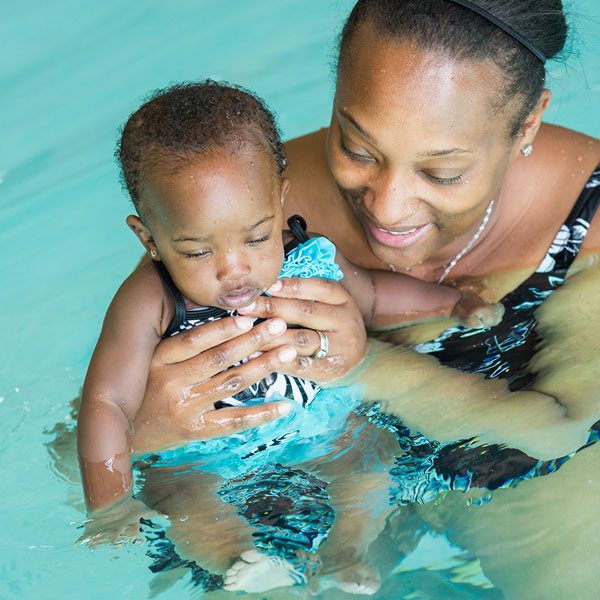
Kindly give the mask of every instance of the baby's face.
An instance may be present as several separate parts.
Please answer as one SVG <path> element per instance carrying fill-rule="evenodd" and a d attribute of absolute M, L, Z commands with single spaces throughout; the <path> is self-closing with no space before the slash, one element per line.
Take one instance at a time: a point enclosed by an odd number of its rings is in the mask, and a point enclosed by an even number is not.
<path fill-rule="evenodd" d="M 282 222 L 282 203 L 284 194 L 281 178 L 275 175 L 272 162 L 265 152 L 248 148 L 233 155 L 227 150 L 217 151 L 211 156 L 203 157 L 189 167 L 174 174 L 153 174 L 149 181 L 143 180 L 143 204 L 150 209 L 146 224 L 151 233 L 159 257 L 163 262 L 183 295 L 195 304 L 215 306 L 225 309 L 237 309 L 248 305 L 275 282 L 283 263 Z"/>

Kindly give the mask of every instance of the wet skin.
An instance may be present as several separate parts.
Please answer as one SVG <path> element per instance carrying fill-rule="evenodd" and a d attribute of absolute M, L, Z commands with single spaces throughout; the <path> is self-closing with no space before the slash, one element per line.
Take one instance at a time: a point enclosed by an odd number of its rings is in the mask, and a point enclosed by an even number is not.
<path fill-rule="evenodd" d="M 491 64 L 455 63 L 408 45 L 392 43 L 365 26 L 357 32 L 350 50 L 351 60 L 340 73 L 331 128 L 288 143 L 290 191 L 286 204 L 286 214 L 302 213 L 312 229 L 329 236 L 346 255 L 367 268 L 408 267 L 416 277 L 433 281 L 475 232 L 491 198 L 498 199 L 490 225 L 475 248 L 455 267 L 450 278 L 458 287 L 475 289 L 488 299 L 498 299 L 525 279 L 538 265 L 600 156 L 596 141 L 574 132 L 539 124 L 548 97 L 547 93 L 517 139 L 507 137 L 510 111 L 494 111 L 499 74 Z M 488 442 L 510 442 L 548 458 L 577 448 L 598 408 L 588 400 L 593 394 L 568 394 L 579 386 L 569 384 L 557 374 L 569 361 L 569 356 L 549 357 L 539 391 L 509 394 L 501 382 L 489 382 L 441 367 L 430 357 L 416 357 L 407 350 L 390 354 L 376 365 L 385 376 L 372 375 L 374 395 L 386 392 L 376 385 L 394 371 L 403 384 L 401 397 L 390 398 L 386 408 L 410 419 L 411 426 L 441 439 L 473 436 L 484 429 Z M 164 412 L 164 422 L 173 420 L 165 407 L 189 381 L 172 364 L 198 359 L 233 337 L 232 329 L 206 333 L 214 347 L 180 341 L 170 343 L 170 359 L 157 361 L 150 373 L 153 407 Z M 574 270 L 587 270 L 590 253 L 600 248 L 600 219 L 596 216 Z M 570 509 L 576 512 L 579 484 L 585 480 L 583 471 L 568 479 L 581 460 L 577 457 L 554 480 L 568 478 L 559 487 L 574 490 Z M 148 420 L 136 421 L 134 443 L 158 448 L 166 438 L 153 438 Z M 596 336 L 582 336 L 577 346 L 584 357 L 597 356 Z M 559 514 L 537 525 L 536 539 L 542 539 L 550 521 L 555 529 L 566 520 Z M 553 348 L 568 347 L 570 334 L 557 325 Z M 515 569 L 510 563 L 488 567 L 498 581 Z M 298 301 L 287 298 L 271 307 L 269 315 L 282 314 Z M 551 580 L 542 565 L 530 574 L 546 588 Z M 245 426 L 240 413 L 220 430 L 222 434 Z M 418 234 L 400 247 L 394 240 L 415 227 Z M 523 144 L 534 144 L 534 155 L 528 159 L 519 155 Z M 592 364 L 585 382 L 598 398 Z M 455 148 L 469 151 L 438 156 L 423 155 Z M 584 329 L 595 330 L 598 324 L 589 314 Z M 213 397 L 209 380 L 199 397 Z M 262 348 L 258 341 L 244 345 L 245 352 Z M 265 365 L 257 364 L 253 376 L 263 377 Z M 486 534 L 493 538 L 494 520 L 489 520 Z M 540 488 L 546 486 L 551 476 L 533 483 Z M 534 506 L 528 513 L 530 524 L 536 523 Z M 566 322 L 565 312 L 555 315 L 557 323 Z M 418 394 L 423 381 L 428 383 L 427 394 Z M 442 404 L 446 410 L 443 422 L 439 419 Z M 194 434 L 200 438 L 205 432 L 200 426 Z M 194 437 L 188 430 L 180 438 Z M 176 439 L 176 426 L 169 441 Z M 351 327 L 345 337 L 352 340 Z M 231 358 L 234 344 L 227 348 Z"/>
<path fill-rule="evenodd" d="M 249 147 L 243 152 L 215 152 L 173 173 L 159 170 L 150 171 L 144 179 L 142 202 L 146 225 L 136 216 L 128 216 L 128 223 L 145 247 L 154 253 L 153 259 L 162 261 L 182 294 L 198 306 L 215 306 L 228 310 L 241 308 L 250 304 L 275 282 L 283 261 L 282 224 L 282 206 L 287 186 L 273 171 L 272 159 L 265 152 Z"/>
<path fill-rule="evenodd" d="M 339 75 L 331 127 L 287 143 L 290 189 L 284 208 L 285 216 L 298 213 L 306 217 L 311 229 L 328 236 L 354 262 L 368 268 L 411 267 L 411 275 L 431 282 L 474 234 L 491 198 L 497 198 L 491 221 L 474 248 L 453 269 L 447 282 L 494 302 L 513 289 L 537 267 L 593 168 L 600 161 L 600 146 L 590 137 L 539 123 L 550 94 L 545 93 L 516 140 L 508 137 L 511 103 L 498 111 L 499 72 L 491 63 L 457 63 L 407 44 L 399 44 L 375 33 L 367 23 L 356 32 L 349 51 L 349 58 Z M 151 370 L 152 390 L 163 398 L 190 384 L 173 369 L 165 365 Z M 369 221 L 399 233 L 420 225 L 428 226 L 414 243 L 402 248 L 382 244 L 392 236 L 377 240 L 369 226 Z M 296 287 L 295 293 L 276 299 L 267 307 L 261 303 L 253 316 L 285 316 L 298 314 L 298 302 L 290 297 L 304 293 Z M 329 328 L 340 331 L 340 339 L 353 340 L 356 323 L 346 310 L 329 310 Z M 600 249 L 600 219 L 597 215 L 586 238 L 584 250 Z M 340 347 L 341 374 L 355 366 L 363 355 L 355 351 L 348 357 Z M 196 356 L 197 350 L 180 340 L 171 344 L 180 360 Z M 135 443 L 147 447 L 154 443 L 143 423 L 135 430 Z M 305 335 L 298 331 L 293 339 L 288 332 L 279 338 L 306 355 L 299 343 Z M 233 335 L 231 330 L 210 336 L 216 350 Z M 334 288 L 325 289 L 320 283 L 318 295 L 325 307 Z M 534 145 L 533 157 L 523 158 L 519 151 L 526 142 Z M 456 148 L 470 151 L 439 156 L 423 156 Z M 296 363 L 281 368 L 282 372 L 301 372 L 303 367 Z M 253 378 L 267 373 L 262 365 L 254 364 Z M 245 350 L 261 350 L 260 343 L 245 345 Z M 434 336 L 436 327 L 427 328 L 427 335 Z M 316 320 L 306 315 L 305 327 Z M 401 331 L 409 338 L 413 327 Z M 241 383 L 253 383 L 245 375 Z M 358 159 L 347 151 L 365 156 Z M 238 419 L 236 428 L 245 426 Z"/>

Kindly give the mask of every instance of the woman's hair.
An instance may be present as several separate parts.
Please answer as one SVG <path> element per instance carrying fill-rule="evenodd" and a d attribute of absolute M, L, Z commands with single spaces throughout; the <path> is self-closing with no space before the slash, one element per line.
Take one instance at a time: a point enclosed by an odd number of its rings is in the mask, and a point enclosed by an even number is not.
<path fill-rule="evenodd" d="M 182 83 L 153 92 L 141 107 L 129 117 L 122 130 L 115 154 L 121 166 L 123 182 L 139 215 L 142 180 L 144 175 L 160 170 L 176 173 L 179 169 L 187 167 L 200 156 L 204 156 L 218 148 L 237 149 L 248 145 L 260 148 L 271 155 L 278 174 L 282 173 L 287 165 L 280 134 L 274 116 L 261 99 L 242 87 L 206 80 L 200 82 Z"/>
<path fill-rule="evenodd" d="M 521 129 L 525 119 L 538 102 L 545 83 L 545 69 L 543 63 L 516 40 L 486 19 L 469 9 L 447 0 L 359 0 L 348 17 L 341 33 L 339 45 L 338 74 L 349 58 L 349 45 L 354 33 L 361 23 L 368 22 L 381 34 L 399 41 L 408 40 L 427 50 L 442 52 L 455 60 L 491 60 L 505 73 L 505 81 L 498 107 L 515 97 L 520 98 L 519 107 L 511 121 L 509 132 L 511 137 L 515 137 Z M 567 35 L 567 26 L 561 0 L 477 0 L 478 5 L 511 27 L 527 39 L 549 59 L 557 56 L 564 47 Z"/>

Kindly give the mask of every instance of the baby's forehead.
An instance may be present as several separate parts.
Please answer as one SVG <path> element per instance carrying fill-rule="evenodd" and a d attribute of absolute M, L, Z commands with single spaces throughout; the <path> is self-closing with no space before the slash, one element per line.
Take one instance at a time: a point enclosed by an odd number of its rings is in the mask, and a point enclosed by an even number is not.
<path fill-rule="evenodd" d="M 154 220 L 160 222 L 164 228 L 171 232 L 194 229 L 223 231 L 223 226 L 239 230 L 250 224 L 259 222 L 266 214 L 277 215 L 281 212 L 281 179 L 265 161 L 250 160 L 238 161 L 233 157 L 192 163 L 177 170 L 167 169 L 155 170 L 142 186 L 141 205 Z"/>

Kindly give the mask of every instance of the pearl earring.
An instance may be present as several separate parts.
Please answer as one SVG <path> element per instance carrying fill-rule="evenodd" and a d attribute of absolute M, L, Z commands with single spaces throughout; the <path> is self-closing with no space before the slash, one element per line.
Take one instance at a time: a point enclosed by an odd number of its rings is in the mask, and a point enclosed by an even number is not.
<path fill-rule="evenodd" d="M 158 254 L 156 250 L 155 249 L 151 249 L 150 252 L 150 254 L 153 259 L 157 258 Z"/>
<path fill-rule="evenodd" d="M 533 152 L 533 148 L 532 144 L 527 143 L 529 144 L 524 145 L 522 149 L 521 150 L 521 154 L 525 157 L 529 157 Z"/>

